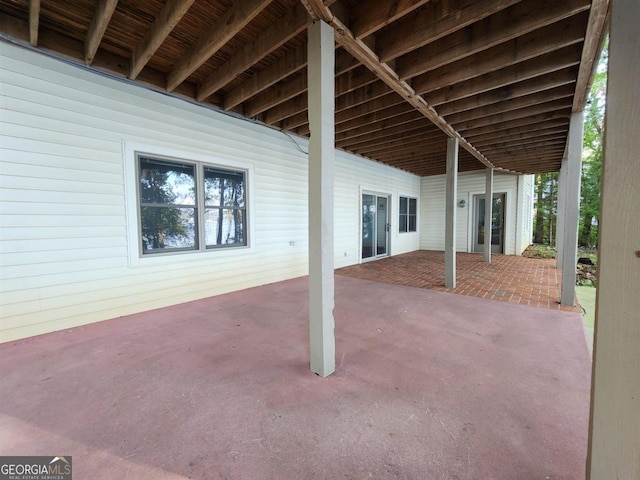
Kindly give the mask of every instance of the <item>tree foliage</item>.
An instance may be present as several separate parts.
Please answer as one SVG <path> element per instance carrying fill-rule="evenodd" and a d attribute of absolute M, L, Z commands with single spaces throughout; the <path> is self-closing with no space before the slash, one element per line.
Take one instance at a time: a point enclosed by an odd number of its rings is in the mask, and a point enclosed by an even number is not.
<path fill-rule="evenodd" d="M 604 114 L 606 98 L 606 90 L 608 51 L 608 42 L 605 42 L 585 110 L 581 187 L 579 233 L 578 242 L 581 247 L 591 248 L 597 245 L 599 218 L 600 212 L 600 180 L 602 172 L 602 166 L 604 123 Z"/>

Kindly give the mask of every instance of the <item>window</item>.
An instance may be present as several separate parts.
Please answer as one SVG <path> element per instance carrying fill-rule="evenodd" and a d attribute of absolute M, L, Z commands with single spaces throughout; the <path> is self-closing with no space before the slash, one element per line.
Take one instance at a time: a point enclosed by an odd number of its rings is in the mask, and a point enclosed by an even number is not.
<path fill-rule="evenodd" d="M 142 255 L 184 251 L 198 251 L 216 248 L 247 245 L 246 172 L 222 168 L 204 163 L 162 159 L 140 155 L 137 162 L 140 239 Z"/>
<path fill-rule="evenodd" d="M 399 200 L 399 233 L 412 232 L 416 232 L 417 228 L 417 199 L 401 196 Z"/>

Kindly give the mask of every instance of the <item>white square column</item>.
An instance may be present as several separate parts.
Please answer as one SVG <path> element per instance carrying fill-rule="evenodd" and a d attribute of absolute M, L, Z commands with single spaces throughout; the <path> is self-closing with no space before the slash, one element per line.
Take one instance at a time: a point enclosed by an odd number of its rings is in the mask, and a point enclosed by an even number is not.
<path fill-rule="evenodd" d="M 458 160 L 458 152 L 459 142 L 457 138 L 448 138 L 447 143 L 446 176 L 446 206 L 445 235 L 445 286 L 448 288 L 456 288 L 456 216 Z"/>
<path fill-rule="evenodd" d="M 320 20 L 310 25 L 308 32 L 308 109 L 310 132 L 309 155 L 309 283 L 310 367 L 313 372 L 324 378 L 335 371 L 334 296 L 334 203 L 333 198 L 335 137 L 334 132 L 334 71 L 335 57 L 334 34 L 332 27 Z"/>
<path fill-rule="evenodd" d="M 492 225 L 492 215 L 493 193 L 493 168 L 486 168 L 485 202 L 484 229 L 484 261 L 490 263 L 491 261 Z"/>
<path fill-rule="evenodd" d="M 570 306 L 575 306 L 575 293 L 577 254 L 578 227 L 580 203 L 581 161 L 583 142 L 583 112 L 576 112 L 571 115 L 568 139 L 567 162 L 563 167 L 566 171 L 563 181 L 564 187 L 563 242 L 561 246 L 562 250 L 562 280 L 560 304 Z"/>
<path fill-rule="evenodd" d="M 640 74 L 638 22 L 640 18 L 640 3 L 636 0 L 611 0 L 611 11 L 608 78 L 602 170 L 598 257 L 598 281 L 593 363 L 591 418 L 587 475 L 588 480 L 615 479 L 640 480 L 640 207 Z"/>

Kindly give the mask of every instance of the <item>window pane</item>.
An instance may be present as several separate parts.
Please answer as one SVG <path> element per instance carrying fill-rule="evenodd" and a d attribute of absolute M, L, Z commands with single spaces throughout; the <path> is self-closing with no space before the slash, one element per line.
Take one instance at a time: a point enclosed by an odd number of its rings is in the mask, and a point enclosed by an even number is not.
<path fill-rule="evenodd" d="M 399 219 L 399 232 L 407 232 L 407 215 L 405 214 L 400 214 Z"/>
<path fill-rule="evenodd" d="M 141 207 L 142 246 L 144 253 L 157 253 L 173 249 L 196 249 L 195 208 L 173 207 Z"/>
<path fill-rule="evenodd" d="M 400 204 L 399 213 L 402 214 L 406 214 L 407 212 L 407 198 L 405 197 L 400 197 Z"/>
<path fill-rule="evenodd" d="M 150 159 L 140 157 L 140 195 L 142 204 L 156 204 L 195 205 L 195 177 L 193 165 L 183 164 Z"/>
<path fill-rule="evenodd" d="M 246 219 L 244 210 L 234 209 L 207 208 L 205 211 L 205 239 L 207 247 L 229 245 L 246 245 L 245 233 Z"/>
<path fill-rule="evenodd" d="M 242 172 L 235 172 L 205 167 L 204 171 L 205 179 L 205 205 L 210 206 L 220 206 L 241 207 L 245 207 L 245 174 Z"/>
<path fill-rule="evenodd" d="M 417 213 L 417 199 L 413 198 L 412 198 L 410 199 L 409 200 L 409 214 L 416 215 Z"/>
<path fill-rule="evenodd" d="M 408 231 L 413 232 L 417 231 L 416 230 L 416 215 L 409 215 L 408 222 Z"/>

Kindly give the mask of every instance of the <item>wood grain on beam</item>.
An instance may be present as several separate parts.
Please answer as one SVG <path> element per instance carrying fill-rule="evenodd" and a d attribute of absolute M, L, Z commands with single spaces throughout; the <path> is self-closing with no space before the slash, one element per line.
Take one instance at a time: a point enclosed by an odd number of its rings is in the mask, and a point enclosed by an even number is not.
<path fill-rule="evenodd" d="M 365 126 L 357 127 L 347 132 L 336 134 L 336 142 L 343 142 L 364 137 L 368 135 L 377 135 L 377 133 L 382 131 L 392 133 L 400 131 L 407 125 L 410 124 L 410 128 L 414 128 L 416 123 L 426 124 L 429 121 L 419 112 L 414 110 L 400 117 L 396 117 L 390 120 L 386 119 Z M 433 126 L 429 122 L 428 126 Z"/>
<path fill-rule="evenodd" d="M 485 106 L 507 100 L 527 95 L 538 93 L 561 86 L 575 83 L 577 68 L 569 68 L 513 84 L 494 90 L 456 101 L 447 103 L 436 108 L 441 115 L 446 116 L 451 114 Z"/>
<path fill-rule="evenodd" d="M 29 28 L 30 32 L 29 39 L 31 46 L 37 46 L 38 42 L 38 33 L 40 14 L 40 0 L 29 0 Z"/>
<path fill-rule="evenodd" d="M 583 25 L 586 20 L 587 12 L 578 15 L 535 31 L 513 40 L 468 57 L 425 74 L 414 78 L 412 84 L 416 91 L 421 94 L 459 82 L 468 80 L 490 72 L 499 70 L 514 64 L 546 54 L 564 47 L 579 43 L 584 39 Z"/>
<path fill-rule="evenodd" d="M 209 30 L 200 37 L 196 44 L 191 47 L 181 58 L 169 74 L 167 80 L 167 90 L 171 91 L 204 63 L 221 48 L 227 43 L 268 5 L 271 0 L 235 0 L 232 5 L 221 17 L 217 19 Z"/>
<path fill-rule="evenodd" d="M 253 98 L 245 103 L 244 115 L 250 118 L 286 102 L 291 99 L 306 92 L 308 83 L 307 72 L 303 71 L 298 74 L 289 78 L 284 82 L 273 86 L 264 94 Z"/>
<path fill-rule="evenodd" d="M 403 16 L 428 2 L 430 0 L 378 0 L 374 2 L 361 2 L 353 6 L 349 11 L 350 27 L 355 37 L 359 39 L 371 34 L 383 27 L 395 21 Z"/>
<path fill-rule="evenodd" d="M 117 5 L 118 0 L 99 0 L 98 4 L 86 36 L 85 45 L 85 63 L 89 65 L 92 63 L 98 48 L 101 42 L 108 25 Z"/>
<path fill-rule="evenodd" d="M 520 139 L 516 139 L 503 141 L 500 142 L 483 144 L 482 149 L 487 155 L 494 151 L 499 151 L 507 149 L 526 145 L 527 146 L 538 144 L 541 142 L 558 141 L 561 143 L 565 143 L 567 139 L 567 131 L 546 131 L 540 130 L 538 134 L 532 137 L 524 137 Z"/>
<path fill-rule="evenodd" d="M 609 6 L 609 0 L 593 0 L 590 12 L 580 66 L 580 70 L 578 74 L 576 93 L 572 109 L 575 112 L 582 111 L 586 102 L 593 76 L 603 44 L 605 38 L 607 18 Z"/>
<path fill-rule="evenodd" d="M 572 98 L 574 91 L 574 84 L 568 84 L 545 91 L 517 97 L 511 99 L 464 111 L 447 116 L 447 121 L 454 125 L 470 120 L 518 110 L 524 108 L 563 98 Z"/>
<path fill-rule="evenodd" d="M 267 89 L 287 77 L 293 75 L 302 69 L 306 68 L 307 62 L 307 50 L 306 45 L 299 45 L 286 53 L 284 56 L 268 67 L 258 72 L 250 78 L 229 92 L 225 97 L 224 104 L 224 108 L 228 110 L 234 107 Z"/>
<path fill-rule="evenodd" d="M 535 114 L 532 113 L 528 116 L 518 119 L 511 119 L 507 121 L 463 130 L 465 138 L 473 138 L 479 135 L 492 134 L 514 128 L 522 127 L 526 128 L 531 125 L 542 123 L 547 121 L 562 120 L 568 123 L 570 112 L 568 109 L 558 109 L 554 108 L 546 112 Z"/>
<path fill-rule="evenodd" d="M 380 33 L 377 37 L 378 48 L 377 52 L 382 62 L 387 62 L 465 27 L 481 19 L 489 16 L 512 5 L 516 4 L 519 0 L 442 0 L 442 1 L 428 3 L 421 12 L 414 16 L 408 21 L 400 21 L 388 30 Z"/>
<path fill-rule="evenodd" d="M 380 131 L 368 136 L 358 137 L 352 138 L 338 142 L 336 142 L 336 146 L 341 147 L 347 146 L 351 149 L 356 149 L 383 146 L 389 145 L 397 141 L 403 141 L 408 138 L 418 137 L 431 139 L 440 138 L 445 138 L 444 134 L 439 130 L 433 131 L 426 129 L 424 123 L 415 122 L 412 124 L 407 124 L 403 125 L 404 131 L 397 133 L 390 133 L 387 131 Z"/>
<path fill-rule="evenodd" d="M 535 2 L 528 1 L 519 3 L 454 33 L 438 41 L 427 45 L 411 52 L 397 60 L 396 69 L 400 77 L 404 79 L 413 77 L 508 41 L 589 9 L 590 0 L 544 0 Z"/>
<path fill-rule="evenodd" d="M 522 126 L 510 128 L 506 128 L 502 130 L 483 134 L 471 135 L 468 134 L 464 136 L 475 145 L 480 145 L 486 142 L 498 139 L 520 138 L 522 136 L 535 136 L 537 131 L 553 129 L 558 129 L 568 131 L 568 122 L 564 119 L 560 118 L 558 119 L 550 120 Z"/>
<path fill-rule="evenodd" d="M 581 45 L 577 43 L 570 46 L 507 67 L 497 71 L 493 71 L 467 81 L 451 85 L 423 95 L 430 105 L 435 106 L 448 102 L 466 98 L 499 88 L 554 72 L 564 68 L 577 65 L 580 60 Z"/>
<path fill-rule="evenodd" d="M 167 0 L 156 18 L 149 28 L 140 42 L 135 49 L 132 56 L 129 78 L 135 79 L 166 38 L 186 13 L 195 0 Z"/>
<path fill-rule="evenodd" d="M 400 152 L 418 147 L 428 152 L 431 148 L 442 148 L 444 144 L 446 147 L 446 137 L 442 135 L 439 137 L 426 137 L 416 136 L 394 141 L 389 141 L 385 144 L 366 147 L 357 147 L 349 146 L 352 150 L 359 154 L 369 156 L 377 156 L 389 153 Z"/>
<path fill-rule="evenodd" d="M 476 118 L 459 123 L 455 126 L 459 131 L 463 131 L 498 123 L 510 122 L 515 120 L 549 112 L 559 111 L 571 106 L 572 102 L 571 97 L 561 99 L 543 103 L 528 107 L 488 116 Z"/>
<path fill-rule="evenodd" d="M 199 85 L 197 99 L 202 101 L 226 85 L 240 74 L 277 49 L 304 30 L 307 26 L 308 16 L 306 10 L 301 4 L 297 4 L 293 9 L 289 9 L 283 18 L 273 23 L 265 30 L 207 78 Z"/>

